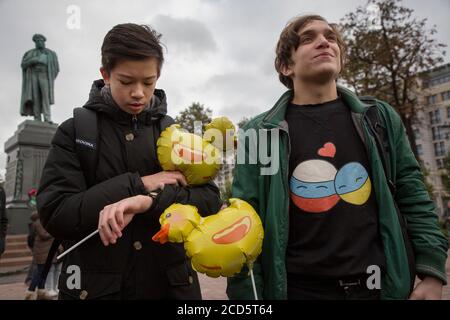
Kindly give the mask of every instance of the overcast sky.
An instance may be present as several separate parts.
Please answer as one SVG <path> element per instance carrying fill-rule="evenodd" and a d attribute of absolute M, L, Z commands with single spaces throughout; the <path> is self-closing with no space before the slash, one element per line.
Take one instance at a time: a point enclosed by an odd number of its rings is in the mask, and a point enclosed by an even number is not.
<path fill-rule="evenodd" d="M 82 1 L 72 0 L 38 0 L 34 1 L 16 0 L 0 0 L 0 37 L 2 44 L 0 67 L 2 82 L 0 89 L 0 140 L 2 147 L 0 154 L 0 175 L 4 174 L 6 158 L 3 145 L 25 118 L 19 115 L 22 76 L 20 65 L 23 54 L 34 47 L 31 37 L 35 33 L 43 33 L 47 38 L 46 46 L 56 52 L 59 58 L 60 72 L 55 83 L 55 103 L 52 107 L 52 120 L 59 123 L 72 116 L 72 108 L 82 106 L 86 100 L 92 81 L 100 77 L 100 48 L 104 35 L 116 24 L 130 22 L 149 24 L 163 35 L 162 40 L 167 47 L 166 60 L 157 87 L 165 90 L 168 97 L 169 114 L 174 116 L 193 102 L 199 102 L 213 110 L 213 116 L 226 115 L 236 122 L 245 116 L 250 117 L 268 109 L 284 91 L 284 87 L 279 83 L 273 66 L 274 48 L 279 35 L 288 20 L 296 15 L 306 13 L 319 13 L 331 22 L 337 22 L 347 13 L 367 4 L 365 0 L 308 0 L 142 0 L 117 1 L 109 0 Z M 440 42 L 450 45 L 450 0 L 404 0 L 402 4 L 415 10 L 417 18 L 428 18 L 430 25 L 436 25 L 438 32 L 436 36 Z M 73 5 L 80 10 L 80 29 L 73 29 Z M 450 62 L 448 54 L 445 62 Z"/>

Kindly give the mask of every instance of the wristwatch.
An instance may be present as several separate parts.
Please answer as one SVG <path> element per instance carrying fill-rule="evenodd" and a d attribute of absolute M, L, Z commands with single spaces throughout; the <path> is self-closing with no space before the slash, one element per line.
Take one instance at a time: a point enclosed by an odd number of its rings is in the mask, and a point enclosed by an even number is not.
<path fill-rule="evenodd" d="M 157 196 L 159 194 L 154 191 L 151 192 L 150 193 L 149 191 L 148 196 L 151 197 L 154 201 Z"/>
<path fill-rule="evenodd" d="M 149 192 L 148 195 L 150 197 L 154 200 L 152 201 L 155 201 L 158 195 L 161 193 L 162 189 L 156 189 L 156 190 Z"/>

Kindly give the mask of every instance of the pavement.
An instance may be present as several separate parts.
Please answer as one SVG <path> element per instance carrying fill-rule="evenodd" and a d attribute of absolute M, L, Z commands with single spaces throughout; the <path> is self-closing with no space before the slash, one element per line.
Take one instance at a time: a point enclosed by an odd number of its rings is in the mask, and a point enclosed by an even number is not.
<path fill-rule="evenodd" d="M 0 300 L 23 300 L 25 292 L 27 288 L 24 283 L 24 280 L 26 276 L 26 270 L 19 272 L 0 276 Z M 199 279 L 201 287 L 203 300 L 226 300 L 227 298 L 225 291 L 226 289 L 226 278 L 222 277 L 216 278 L 211 278 L 199 273 Z M 444 286 L 442 300 L 450 300 L 450 285 Z M 447 260 L 446 266 L 447 276 L 450 282 L 450 250 L 448 251 L 449 257 Z"/>
<path fill-rule="evenodd" d="M 0 276 L 0 300 L 23 300 L 27 287 L 24 283 L 24 280 L 27 274 L 26 269 L 25 271 Z M 222 277 L 216 278 L 211 278 L 199 273 L 199 280 L 201 287 L 202 295 L 203 299 L 210 300 L 224 300 L 228 299 L 225 292 L 226 290 L 226 278 Z"/>

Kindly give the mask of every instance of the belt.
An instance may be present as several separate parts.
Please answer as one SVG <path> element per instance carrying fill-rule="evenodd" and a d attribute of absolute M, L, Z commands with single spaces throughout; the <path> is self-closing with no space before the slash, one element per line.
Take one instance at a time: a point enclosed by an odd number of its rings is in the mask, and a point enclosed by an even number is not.
<path fill-rule="evenodd" d="M 358 286 L 366 286 L 366 283 L 369 276 L 368 274 L 361 274 L 352 276 L 338 277 L 327 277 L 312 275 L 305 275 L 287 274 L 288 282 L 300 284 L 309 284 L 321 286 L 340 287 L 346 288 Z"/>

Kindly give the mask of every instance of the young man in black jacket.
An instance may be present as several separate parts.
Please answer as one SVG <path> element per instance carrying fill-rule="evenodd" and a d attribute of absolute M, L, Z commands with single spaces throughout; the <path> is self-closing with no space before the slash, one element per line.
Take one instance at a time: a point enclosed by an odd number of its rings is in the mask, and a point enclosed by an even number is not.
<path fill-rule="evenodd" d="M 148 27 L 132 24 L 116 25 L 105 37 L 102 47 L 102 63 L 101 72 L 103 79 L 94 82 L 85 108 L 96 112 L 98 120 L 98 161 L 94 184 L 89 186 L 76 151 L 74 119 L 70 119 L 61 124 L 53 139 L 52 146 L 42 176 L 37 201 L 38 209 L 43 225 L 54 237 L 65 240 L 66 247 L 78 241 L 98 228 L 101 235 L 92 238 L 67 255 L 59 281 L 60 299 L 201 299 L 198 279 L 186 255 L 182 244 L 159 244 L 152 241 L 151 237 L 160 227 L 158 220 L 164 209 L 174 202 L 187 203 L 197 206 L 202 215 L 218 212 L 221 203 L 217 187 L 211 183 L 197 187 L 187 186 L 185 177 L 179 172 L 164 172 L 159 164 L 156 151 L 156 142 L 163 127 L 174 122 L 166 115 L 167 103 L 164 91 L 155 88 L 163 62 L 163 52 L 159 41 L 160 35 Z M 154 197 L 150 197 L 148 193 L 163 189 Z M 75 277 L 79 269 L 80 279 Z"/>

